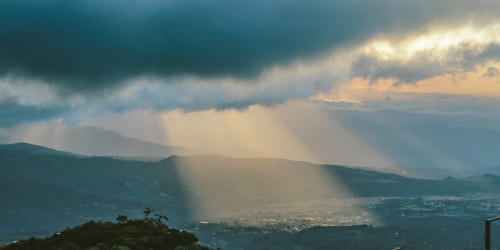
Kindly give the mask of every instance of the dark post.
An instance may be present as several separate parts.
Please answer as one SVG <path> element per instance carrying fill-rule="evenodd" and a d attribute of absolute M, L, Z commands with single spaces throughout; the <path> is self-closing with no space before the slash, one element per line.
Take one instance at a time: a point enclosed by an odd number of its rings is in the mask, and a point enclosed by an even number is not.
<path fill-rule="evenodd" d="M 499 220 L 500 218 L 500 217 L 494 217 L 496 218 L 486 219 L 485 222 L 485 248 L 486 250 L 490 250 L 490 224 L 492 221 Z"/>
<path fill-rule="evenodd" d="M 485 219 L 485 250 L 490 250 L 490 223 L 491 221 L 487 219 L 486 221 Z"/>

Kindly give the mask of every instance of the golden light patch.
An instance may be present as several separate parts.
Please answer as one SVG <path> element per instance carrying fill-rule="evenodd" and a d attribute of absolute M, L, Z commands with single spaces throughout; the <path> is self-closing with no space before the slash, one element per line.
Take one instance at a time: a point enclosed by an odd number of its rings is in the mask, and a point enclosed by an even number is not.
<path fill-rule="evenodd" d="M 455 27 L 437 27 L 423 33 L 409 36 L 402 39 L 392 39 L 383 38 L 376 39 L 369 43 L 361 49 L 362 53 L 375 57 L 381 61 L 408 61 L 422 53 L 425 53 L 427 58 L 434 61 L 443 60 L 450 60 L 450 51 L 458 47 L 465 46 L 470 53 L 477 54 L 483 51 L 491 44 L 500 44 L 500 23 L 493 23 L 493 24 L 482 26 L 477 26 L 470 25 Z"/>
<path fill-rule="evenodd" d="M 491 61 L 482 65 L 478 65 L 473 71 L 453 74 L 446 74 L 419 81 L 414 84 L 399 84 L 398 78 L 381 78 L 374 82 L 368 79 L 360 78 L 353 78 L 350 82 L 333 87 L 331 93 L 320 93 L 310 98 L 310 100 L 320 100 L 330 102 L 344 102 L 359 103 L 366 101 L 377 99 L 383 99 L 391 93 L 447 94 L 458 95 L 481 96 L 485 97 L 500 98 L 500 63 Z M 401 98 L 406 95 L 397 95 L 397 98 Z M 415 98 L 411 96 L 407 95 L 408 98 Z"/>

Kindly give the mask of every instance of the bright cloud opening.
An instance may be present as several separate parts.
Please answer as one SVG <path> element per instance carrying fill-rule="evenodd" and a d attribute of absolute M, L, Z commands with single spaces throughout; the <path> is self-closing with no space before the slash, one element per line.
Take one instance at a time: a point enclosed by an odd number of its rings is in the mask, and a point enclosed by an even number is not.
<path fill-rule="evenodd" d="M 366 45 L 362 48 L 362 52 L 368 55 L 373 56 L 382 61 L 388 61 L 392 60 L 407 61 L 424 52 L 430 60 L 437 61 L 450 60 L 450 52 L 455 49 L 464 49 L 474 54 L 482 53 L 490 44 L 500 44 L 500 23 L 493 23 L 485 26 L 473 25 L 473 24 L 451 28 L 447 27 L 431 28 L 427 31 L 420 34 L 411 35 L 402 39 L 376 39 Z"/>

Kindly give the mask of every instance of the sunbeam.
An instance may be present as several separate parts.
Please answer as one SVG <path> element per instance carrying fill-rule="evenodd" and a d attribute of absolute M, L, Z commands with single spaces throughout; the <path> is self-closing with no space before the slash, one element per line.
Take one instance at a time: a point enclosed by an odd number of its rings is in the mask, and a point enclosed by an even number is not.
<path fill-rule="evenodd" d="M 300 162 L 287 161 L 260 157 L 269 156 L 320 163 L 329 163 L 357 165 L 372 164 L 379 166 L 388 165 L 387 161 L 348 132 L 321 111 L 306 109 L 297 104 L 289 104 L 275 108 L 253 107 L 245 111 L 234 111 L 191 113 L 170 112 L 162 115 L 162 120 L 171 143 L 188 147 L 209 148 L 219 154 L 237 157 L 247 156 L 258 157 L 240 159 L 215 156 L 204 156 L 187 158 L 175 157 L 169 160 L 174 161 L 188 194 L 194 216 L 201 220 L 237 220 L 237 215 L 250 214 L 270 206 L 289 206 L 290 202 L 302 202 L 300 206 L 306 210 L 321 203 L 319 199 L 329 200 L 356 196 L 345 187 L 342 181 L 329 171 L 327 166 L 320 168 Z M 360 208 L 351 208 L 349 213 L 353 218 L 363 213 L 370 224 L 376 224 L 376 217 L 372 218 Z M 313 223 L 325 223 L 329 225 L 343 225 L 339 220 L 332 219 L 327 223 L 319 219 Z M 338 213 L 346 213 L 346 207 L 342 208 L 334 206 Z M 273 218 L 260 214 L 261 222 Z M 351 224 L 361 223 L 359 219 L 349 219 Z M 326 214 L 319 213 L 318 217 L 325 218 Z M 312 217 L 303 214 L 303 219 Z"/>

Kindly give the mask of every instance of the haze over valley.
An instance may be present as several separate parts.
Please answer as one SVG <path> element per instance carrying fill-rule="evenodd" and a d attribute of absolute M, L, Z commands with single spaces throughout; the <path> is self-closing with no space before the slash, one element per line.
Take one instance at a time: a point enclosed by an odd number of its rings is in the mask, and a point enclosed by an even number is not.
<path fill-rule="evenodd" d="M 156 137 L 155 142 L 149 142 L 144 134 L 153 133 L 145 127 L 131 131 L 122 131 L 137 138 L 123 136 L 116 132 L 91 126 L 76 125 L 67 125 L 56 122 L 33 125 L 25 125 L 14 128 L 5 129 L 0 142 L 5 143 L 25 142 L 88 156 L 110 156 L 149 161 L 158 161 L 173 155 L 201 155 L 214 154 L 232 157 L 269 157 L 311 162 L 321 164 L 339 164 L 395 173 L 406 176 L 426 178 L 465 177 L 472 175 L 489 173 L 500 174 L 500 156 L 499 152 L 500 131 L 487 126 L 486 122 L 482 122 L 483 127 L 467 126 L 459 121 L 480 118 L 471 115 L 443 117 L 391 110 L 376 111 L 320 110 L 316 107 L 299 106 L 288 115 L 281 113 L 273 114 L 285 116 L 282 122 L 287 125 L 287 131 L 279 130 L 274 134 L 265 134 L 265 129 L 257 127 L 251 128 L 246 132 L 257 135 L 251 139 L 255 144 L 244 145 L 238 136 L 218 136 L 223 132 L 216 126 L 204 134 L 196 135 L 195 141 L 206 141 L 199 144 L 169 145 L 167 140 Z M 213 122 L 227 125 L 224 118 Z M 306 119 L 298 122 L 296 116 Z M 257 110 L 255 116 L 263 110 Z M 192 131 L 202 130 L 198 128 Z"/>
<path fill-rule="evenodd" d="M 21 143 L 0 146 L 2 188 L 1 199 L 9 202 L 2 206 L 2 228 L 0 238 L 3 243 L 31 235 L 45 236 L 71 226 L 90 220 L 112 220 L 117 214 L 140 215 L 144 207 L 155 207 L 156 211 L 167 214 L 172 225 L 197 232 L 202 243 L 212 247 L 257 248 L 264 231 L 274 231 L 267 240 L 270 248 L 288 248 L 295 244 L 306 248 L 313 247 L 306 241 L 280 245 L 282 234 L 304 233 L 311 228 L 322 227 L 325 231 L 314 237 L 324 237 L 345 227 L 363 234 L 372 229 L 373 235 L 405 231 L 407 242 L 440 246 L 453 245 L 456 241 L 469 236 L 470 230 L 479 233 L 482 216 L 494 216 L 495 212 L 500 210 L 500 203 L 495 202 L 500 184 L 500 177 L 489 174 L 460 178 L 449 178 L 438 180 L 414 179 L 391 174 L 333 165 L 319 165 L 303 162 L 266 158 L 231 158 L 219 156 L 172 156 L 157 162 L 122 160 L 106 157 L 84 157 L 29 144 Z M 441 218 L 439 223 L 451 223 L 458 216 L 463 216 L 466 227 L 458 232 L 445 234 L 448 239 L 444 241 L 430 238 L 422 234 L 421 230 L 437 230 L 431 218 Z M 394 239 L 377 246 L 382 247 L 402 242 Z M 226 238 L 226 232 L 237 233 L 237 237 Z M 242 240 L 247 232 L 255 236 Z M 355 226 L 369 224 L 369 228 Z M 362 242 L 372 239 L 368 235 Z M 214 237 L 214 233 L 223 235 Z"/>

